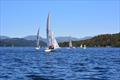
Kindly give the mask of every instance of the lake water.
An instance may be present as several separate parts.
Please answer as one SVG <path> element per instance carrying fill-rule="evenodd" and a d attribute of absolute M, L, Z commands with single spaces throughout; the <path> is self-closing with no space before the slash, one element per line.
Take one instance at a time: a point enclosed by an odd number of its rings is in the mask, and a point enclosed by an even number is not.
<path fill-rule="evenodd" d="M 43 49 L 37 51 L 33 48 L 28 48 L 24 47 L 18 48 L 17 47 L 13 48 L 7 47 L 8 48 L 2 47 L 0 49 L 0 80 L 120 80 L 120 48 L 92 48 L 82 49 L 78 48 L 72 49 L 62 48 L 54 52 L 49 53 L 45 53 Z"/>

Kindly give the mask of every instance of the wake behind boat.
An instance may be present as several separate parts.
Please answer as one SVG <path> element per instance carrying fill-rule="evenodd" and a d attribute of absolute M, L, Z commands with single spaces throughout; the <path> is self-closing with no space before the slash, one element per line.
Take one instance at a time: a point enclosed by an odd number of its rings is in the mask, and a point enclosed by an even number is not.
<path fill-rule="evenodd" d="M 49 12 L 47 19 L 47 25 L 46 32 L 47 36 L 46 34 L 47 38 L 47 49 L 45 49 L 45 52 L 50 52 L 56 50 L 58 47 L 59 49 L 59 46 L 56 40 L 53 32 L 51 31 L 50 26 L 50 14 Z"/>

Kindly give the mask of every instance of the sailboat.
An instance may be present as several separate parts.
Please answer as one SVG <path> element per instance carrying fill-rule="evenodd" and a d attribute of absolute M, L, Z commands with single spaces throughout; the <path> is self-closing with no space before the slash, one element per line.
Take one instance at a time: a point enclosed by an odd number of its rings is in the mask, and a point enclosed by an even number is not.
<path fill-rule="evenodd" d="M 86 49 L 86 45 L 84 45 L 83 49 Z"/>
<path fill-rule="evenodd" d="M 70 38 L 69 44 L 69 48 L 74 48 L 76 47 L 73 47 L 72 42 L 72 40 Z"/>
<path fill-rule="evenodd" d="M 80 48 L 83 48 L 83 45 L 81 44 Z"/>
<path fill-rule="evenodd" d="M 69 47 L 72 48 L 72 41 L 70 39 L 69 43 Z"/>
<path fill-rule="evenodd" d="M 47 36 L 46 34 L 47 38 L 47 49 L 45 49 L 45 52 L 50 52 L 55 50 L 55 49 L 59 48 L 59 46 L 56 40 L 53 32 L 51 31 L 50 26 L 50 14 L 49 12 L 47 19 L 47 25 L 46 32 Z"/>
<path fill-rule="evenodd" d="M 39 50 L 40 48 L 39 41 L 40 39 L 39 34 L 39 30 L 38 28 L 37 37 L 36 44 L 36 48 L 34 49 Z"/>

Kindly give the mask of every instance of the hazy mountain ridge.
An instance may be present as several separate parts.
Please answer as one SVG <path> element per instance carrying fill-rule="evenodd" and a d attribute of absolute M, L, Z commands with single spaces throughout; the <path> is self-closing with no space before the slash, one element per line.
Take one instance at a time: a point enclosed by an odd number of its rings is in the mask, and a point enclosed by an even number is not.
<path fill-rule="evenodd" d="M 59 42 L 65 42 L 70 40 L 70 39 L 74 41 L 79 40 L 78 38 L 70 37 L 56 37 L 56 40 Z M 38 36 L 32 35 L 30 36 L 23 37 L 25 38 L 23 39 L 30 40 L 36 40 L 36 37 Z M 47 41 L 46 38 L 39 37 L 41 38 L 39 39 L 46 42 Z"/>
<path fill-rule="evenodd" d="M 17 46 L 36 46 L 36 40 L 37 36 L 35 35 L 28 35 L 30 36 L 26 36 L 22 38 L 12 38 L 5 36 L 0 36 L 0 46 L 14 46 L 12 45 Z M 56 37 L 56 41 L 57 39 L 58 43 L 63 42 L 68 42 L 70 40 L 75 41 L 79 41 L 80 39 L 79 38 L 69 37 Z M 47 39 L 40 37 L 40 46 L 44 46 L 43 47 L 47 45 Z M 82 37 L 81 39 L 83 39 Z M 84 37 L 84 39 L 85 39 L 85 38 Z"/>
<path fill-rule="evenodd" d="M 90 37 L 78 38 L 73 37 L 69 37 L 65 36 L 66 37 L 56 37 L 56 40 L 59 42 L 68 42 L 69 40 L 76 41 L 88 39 L 92 38 Z M 31 35 L 23 37 L 23 39 L 30 40 L 36 40 L 37 36 L 35 35 Z M 0 39 L 14 39 L 6 36 L 0 36 Z M 47 42 L 46 38 L 44 38 L 40 37 L 40 41 L 42 41 Z"/>
<path fill-rule="evenodd" d="M 11 37 L 5 36 L 2 35 L 2 37 L 0 34 L 0 39 L 9 39 Z"/>

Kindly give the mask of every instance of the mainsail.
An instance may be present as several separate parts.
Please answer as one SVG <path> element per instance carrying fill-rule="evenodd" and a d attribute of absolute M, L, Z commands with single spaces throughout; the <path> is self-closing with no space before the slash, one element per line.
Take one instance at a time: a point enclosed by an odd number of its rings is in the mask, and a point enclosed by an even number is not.
<path fill-rule="evenodd" d="M 51 32 L 50 27 L 50 14 L 48 14 L 47 21 L 47 26 L 46 30 L 47 36 L 47 46 L 50 47 L 52 46 L 54 49 L 57 48 L 59 48 L 59 46 L 55 38 L 53 33 Z"/>
<path fill-rule="evenodd" d="M 40 37 L 39 39 L 39 30 L 38 28 L 37 35 L 37 42 L 36 43 L 37 47 L 41 46 L 39 44 Z"/>
<path fill-rule="evenodd" d="M 81 44 L 80 48 L 83 48 L 83 45 Z"/>
<path fill-rule="evenodd" d="M 72 43 L 71 38 L 69 42 L 69 47 L 72 47 Z"/>
<path fill-rule="evenodd" d="M 50 14 L 48 14 L 47 21 L 47 26 L 46 30 L 47 34 L 47 46 L 50 46 L 51 44 L 51 37 L 52 39 L 50 28 Z"/>

